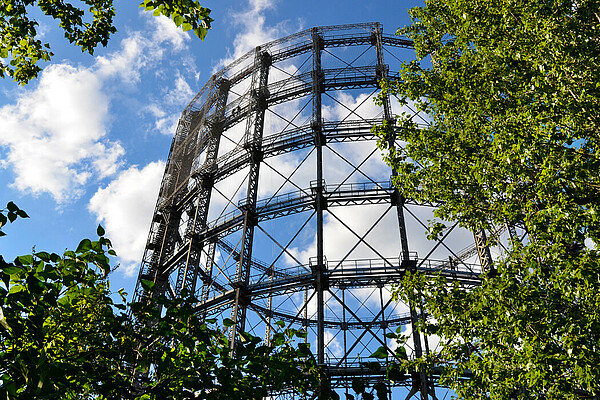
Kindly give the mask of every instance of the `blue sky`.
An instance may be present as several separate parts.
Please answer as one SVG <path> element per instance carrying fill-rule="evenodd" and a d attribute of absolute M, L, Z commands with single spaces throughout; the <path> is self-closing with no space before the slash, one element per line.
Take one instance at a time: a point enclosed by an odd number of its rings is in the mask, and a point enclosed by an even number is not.
<path fill-rule="evenodd" d="M 201 3 L 211 9 L 215 21 L 204 42 L 179 30 L 166 18 L 157 18 L 138 9 L 135 2 L 116 0 L 116 26 L 118 30 L 106 48 L 100 48 L 91 56 L 68 44 L 54 20 L 40 19 L 40 30 L 44 41 L 50 42 L 55 55 L 51 63 L 46 63 L 39 78 L 22 88 L 9 80 L 0 80 L 0 201 L 3 205 L 12 200 L 32 216 L 4 229 L 8 236 L 0 239 L 0 253 L 8 259 L 30 252 L 32 248 L 60 253 L 67 248 L 74 248 L 83 237 L 93 238 L 98 222 L 104 226 L 118 253 L 120 267 L 112 276 L 113 288 L 123 287 L 132 292 L 172 136 L 181 111 L 214 72 L 257 45 L 314 26 L 381 21 L 387 34 L 410 22 L 406 9 L 419 5 L 418 1 L 304 1 L 260 0 Z"/>

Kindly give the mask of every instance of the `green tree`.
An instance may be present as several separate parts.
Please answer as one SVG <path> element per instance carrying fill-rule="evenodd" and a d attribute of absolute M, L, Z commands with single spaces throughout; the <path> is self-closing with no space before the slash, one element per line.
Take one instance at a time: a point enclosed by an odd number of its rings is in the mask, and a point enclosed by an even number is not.
<path fill-rule="evenodd" d="M 435 215 L 445 220 L 456 220 L 469 229 L 489 229 L 506 223 L 521 228 L 527 235 L 521 240 L 514 240 L 505 258 L 494 262 L 495 271 L 483 279 L 481 286 L 470 290 L 439 279 L 430 281 L 420 276 L 409 276 L 396 292 L 397 297 L 422 302 L 436 322 L 424 323 L 422 329 L 441 337 L 442 350 L 407 365 L 417 368 L 443 367 L 442 381 L 452 386 L 462 398 L 572 398 L 600 396 L 600 267 L 598 259 L 600 196 L 599 120 L 600 90 L 600 2 L 592 0 L 426 0 L 424 6 L 411 9 L 412 25 L 398 31 L 413 39 L 419 61 L 403 65 L 401 81 L 385 83 L 383 92 L 396 96 L 402 102 L 410 102 L 432 122 L 425 128 L 418 127 L 409 113 L 398 116 L 396 127 L 389 123 L 376 128 L 386 161 L 399 172 L 395 183 L 405 197 L 444 202 Z M 392 129 L 397 133 L 398 145 L 388 145 Z M 461 376 L 472 377 L 463 383 Z"/>
<path fill-rule="evenodd" d="M 304 332 L 288 329 L 275 333 L 270 344 L 265 344 L 262 339 L 242 332 L 232 356 L 227 331 L 214 328 L 215 320 L 205 320 L 194 310 L 198 300 L 187 296 L 170 301 L 163 296 L 150 303 L 132 305 L 138 324 L 134 334 L 138 344 L 136 350 L 138 371 L 152 371 L 139 377 L 137 382 L 142 389 L 139 399 L 262 399 L 268 397 L 271 392 L 289 390 L 310 395 L 318 389 L 321 372 L 306 343 L 292 344 L 295 337 L 304 337 Z M 224 322 L 225 329 L 234 324 L 227 318 Z M 326 394 L 321 398 L 328 399 L 330 394 Z M 285 323 L 279 322 L 279 326 L 283 328 Z M 166 311 L 161 314 L 161 305 Z"/>
<path fill-rule="evenodd" d="M 231 354 L 226 328 L 233 323 L 225 319 L 225 328 L 219 328 L 214 321 L 205 320 L 194 310 L 198 300 L 189 295 L 172 301 L 162 296 L 152 302 L 132 304 L 128 313 L 123 302 L 124 292 L 119 290 L 121 301 L 113 301 L 109 283 L 110 257 L 115 255 L 102 227 L 98 227 L 98 240 L 82 240 L 75 251 L 67 251 L 61 256 L 54 253 L 38 252 L 17 258 L 11 264 L 0 257 L 0 399 L 136 399 L 143 400 L 166 399 L 263 399 L 273 390 L 293 390 L 300 393 L 314 393 L 323 379 L 308 346 L 304 343 L 294 344 L 295 337 L 304 337 L 304 332 L 288 329 L 277 332 L 268 346 L 249 333 L 242 333 L 235 354 Z M 19 217 L 27 217 L 26 213 L 10 202 L 6 210 L 0 210 L 0 226 Z M 321 399 L 335 398 L 335 394 L 323 389 Z"/>
<path fill-rule="evenodd" d="M 36 29 L 39 23 L 31 16 L 31 9 L 36 8 L 44 14 L 56 20 L 70 43 L 80 47 L 82 51 L 92 54 L 98 45 L 106 46 L 111 35 L 117 31 L 113 23 L 115 12 L 112 0 L 55 1 L 51 0 L 0 0 L 0 59 L 6 59 L 8 63 L 0 60 L 0 77 L 11 76 L 17 83 L 24 84 L 36 77 L 42 68 L 38 65 L 38 61 L 49 61 L 53 54 L 50 49 L 50 44 L 42 42 Z M 139 6 L 157 16 L 164 15 L 170 18 L 185 31 L 193 30 L 196 35 L 203 40 L 212 21 L 209 9 L 201 6 L 198 0 L 143 0 Z"/>
<path fill-rule="evenodd" d="M 61 256 L 54 253 L 39 252 L 18 257 L 11 264 L 0 257 L 0 397 L 5 399 L 66 398 L 124 398 L 120 395 L 128 391 L 130 384 L 130 371 L 126 368 L 127 354 L 122 352 L 129 340 L 127 314 L 117 311 L 126 308 L 123 304 L 113 302 L 107 278 L 110 269 L 108 256 L 114 254 L 107 239 L 103 237 L 103 229 L 98 227 L 100 237 L 97 241 L 83 240 L 75 251 L 67 251 Z M 10 202 L 7 210 L 21 216 L 27 216 Z"/>

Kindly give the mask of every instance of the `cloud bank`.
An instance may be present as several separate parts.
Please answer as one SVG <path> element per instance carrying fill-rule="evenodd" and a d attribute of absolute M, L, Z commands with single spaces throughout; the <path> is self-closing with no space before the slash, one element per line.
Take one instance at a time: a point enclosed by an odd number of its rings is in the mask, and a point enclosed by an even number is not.
<path fill-rule="evenodd" d="M 0 108 L 3 122 L 0 126 L 0 146 L 5 151 L 0 160 L 0 166 L 13 172 L 15 177 L 11 185 L 23 193 L 35 195 L 48 194 L 60 205 L 79 199 L 85 192 L 85 185 L 95 180 L 103 179 L 115 175 L 124 163 L 125 150 L 119 141 L 111 138 L 111 108 L 114 94 L 121 85 L 135 86 L 140 80 L 140 75 L 165 57 L 165 48 L 175 51 L 182 51 L 189 37 L 165 17 L 147 19 L 147 32 L 133 32 L 121 41 L 118 49 L 107 55 L 95 58 L 92 66 L 74 66 L 68 63 L 59 63 L 48 66 L 41 73 L 37 87 L 24 89 L 17 92 L 15 102 Z M 191 91 L 182 77 L 178 76 L 175 83 L 176 90 Z"/>
<path fill-rule="evenodd" d="M 153 162 L 142 168 L 133 166 L 121 172 L 118 177 L 105 187 L 98 190 L 91 199 L 88 206 L 89 211 L 96 215 L 97 221 L 104 225 L 116 251 L 122 263 L 121 267 L 126 276 L 132 276 L 137 268 L 141 259 L 149 228 L 165 165 L 164 162 Z"/>

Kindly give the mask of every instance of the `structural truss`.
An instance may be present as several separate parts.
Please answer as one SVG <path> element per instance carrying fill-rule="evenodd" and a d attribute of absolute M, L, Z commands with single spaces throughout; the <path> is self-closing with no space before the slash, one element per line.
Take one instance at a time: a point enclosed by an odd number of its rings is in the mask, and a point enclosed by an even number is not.
<path fill-rule="evenodd" d="M 428 315 L 416 305 L 392 301 L 391 290 L 407 271 L 442 274 L 465 285 L 477 285 L 481 271 L 490 266 L 493 256 L 485 245 L 485 232 L 471 233 L 450 222 L 440 241 L 427 240 L 428 222 L 436 205 L 402 197 L 391 184 L 393 172 L 382 162 L 371 127 L 384 121 L 394 122 L 394 115 L 403 111 L 425 125 L 428 119 L 388 98 L 378 107 L 373 100 L 382 79 L 396 79 L 401 61 L 414 58 L 411 41 L 383 33 L 381 25 L 370 23 L 314 28 L 259 46 L 212 76 L 182 113 L 171 147 L 139 274 L 134 300 L 141 301 L 163 294 L 174 298 L 185 290 L 200 299 L 197 311 L 213 318 L 229 318 L 235 322 L 232 331 L 248 331 L 269 341 L 278 321 L 308 332 L 307 341 L 336 388 L 347 391 L 354 376 L 371 383 L 383 380 L 383 373 L 366 367 L 370 361 L 385 365 L 394 361 L 394 350 L 399 344 L 385 335 L 398 330 L 410 339 L 403 345 L 411 358 L 435 348 L 436 339 L 412 333 L 414 324 Z M 401 382 L 389 383 L 393 396 L 442 398 L 446 392 L 436 386 L 436 377 L 408 371 Z M 153 292 L 144 292 L 140 280 L 155 281 Z M 381 347 L 389 350 L 387 359 L 371 357 Z"/>

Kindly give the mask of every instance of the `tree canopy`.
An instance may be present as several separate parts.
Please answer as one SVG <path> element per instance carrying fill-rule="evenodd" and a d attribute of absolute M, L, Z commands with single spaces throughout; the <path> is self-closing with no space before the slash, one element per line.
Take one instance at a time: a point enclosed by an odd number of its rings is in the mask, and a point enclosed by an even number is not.
<path fill-rule="evenodd" d="M 274 334 L 269 344 L 247 333 L 241 333 L 235 352 L 231 353 L 227 330 L 234 322 L 223 320 L 224 328 L 217 326 L 217 321 L 206 319 L 194 310 L 198 300 L 191 295 L 171 300 L 163 296 L 148 302 L 132 304 L 126 309 L 123 290 L 112 292 L 107 278 L 111 272 L 110 258 L 115 255 L 102 227 L 98 227 L 98 240 L 81 240 L 76 250 L 67 250 L 61 255 L 41 251 L 18 257 L 11 263 L 0 257 L 0 399 L 134 399 L 139 400 L 168 399 L 263 399 L 272 391 L 293 390 L 297 393 L 313 393 L 319 389 L 322 399 L 337 398 L 335 394 L 329 391 L 308 345 L 295 339 L 305 337 L 305 332 L 285 328 L 284 322 L 276 323 L 280 330 Z M 0 214 L 0 226 L 28 215 L 11 202 Z"/>
<path fill-rule="evenodd" d="M 494 272 L 483 278 L 481 286 L 469 290 L 441 279 L 430 281 L 418 276 L 409 276 L 396 292 L 398 297 L 423 303 L 433 322 L 423 323 L 423 330 L 441 337 L 442 349 L 414 363 L 417 368 L 443 367 L 442 381 L 452 386 L 462 398 L 573 398 L 600 395 L 600 361 L 600 267 L 598 259 L 600 196 L 599 120 L 600 90 L 600 2 L 592 0 L 478 0 L 426 0 L 424 6 L 411 9 L 412 24 L 398 31 L 413 40 L 419 61 L 404 64 L 399 82 L 388 82 L 382 91 L 412 105 L 431 122 L 426 127 L 418 126 L 410 112 L 398 116 L 397 123 L 376 127 L 387 162 L 399 172 L 394 182 L 405 197 L 444 202 L 435 215 L 443 220 L 455 220 L 471 230 L 490 229 L 503 225 L 518 227 L 523 234 L 514 238 L 504 257 L 494 261 Z M 393 128 L 399 141 L 391 146 L 388 139 Z"/>
<path fill-rule="evenodd" d="M 0 77 L 10 76 L 18 83 L 23 84 L 36 77 L 43 67 L 38 66 L 38 61 L 49 61 L 53 55 L 49 43 L 43 43 L 37 31 L 39 24 L 31 15 L 32 7 L 39 9 L 43 14 L 57 20 L 58 24 L 64 31 L 64 35 L 70 43 L 80 47 L 82 51 L 92 54 L 98 45 L 106 46 L 111 35 L 117 31 L 113 23 L 115 10 L 112 0 L 55 1 L 48 0 L 0 0 Z M 201 6 L 197 0 L 143 0 L 139 6 L 157 16 L 164 15 L 170 18 L 185 31 L 191 30 L 203 40 L 211 24 L 210 9 Z"/>

